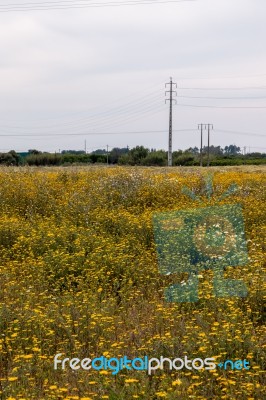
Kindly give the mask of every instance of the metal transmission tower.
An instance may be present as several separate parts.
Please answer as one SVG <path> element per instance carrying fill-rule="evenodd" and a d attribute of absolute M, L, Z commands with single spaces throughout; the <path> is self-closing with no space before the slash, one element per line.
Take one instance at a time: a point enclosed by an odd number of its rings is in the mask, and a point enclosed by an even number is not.
<path fill-rule="evenodd" d="M 166 96 L 166 93 L 170 93 L 170 98 L 165 100 L 165 104 L 168 101 L 170 101 L 169 120 L 169 133 L 168 152 L 168 166 L 172 166 L 172 108 L 173 98 L 173 94 L 174 92 L 176 96 L 177 95 L 176 91 L 173 91 L 173 86 L 174 84 L 177 89 L 177 84 L 172 82 L 172 78 L 170 76 L 170 83 L 166 83 L 165 86 L 170 85 L 170 90 L 165 92 L 165 94 Z"/>
<path fill-rule="evenodd" d="M 213 125 L 211 124 L 199 124 L 197 128 L 201 130 L 201 139 L 200 156 L 200 165 L 202 168 L 203 162 L 203 155 L 202 151 L 203 143 L 203 129 L 206 130 L 208 129 L 208 139 L 207 156 L 207 166 L 209 166 L 210 160 L 210 130 L 213 129 Z"/>

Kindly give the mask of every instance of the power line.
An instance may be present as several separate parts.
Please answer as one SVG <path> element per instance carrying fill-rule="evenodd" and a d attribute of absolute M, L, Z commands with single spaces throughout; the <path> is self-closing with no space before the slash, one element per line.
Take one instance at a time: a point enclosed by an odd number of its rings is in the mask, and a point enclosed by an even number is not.
<path fill-rule="evenodd" d="M 154 133 L 165 133 L 165 130 L 152 130 L 148 131 L 132 131 L 112 132 L 93 132 L 73 133 L 57 133 L 51 134 L 47 133 L 35 134 L 24 134 L 26 133 L 20 134 L 0 134 L 0 137 L 38 137 L 47 136 L 51 137 L 56 136 L 77 136 L 98 135 L 105 135 L 126 134 L 133 134 Z M 195 129 L 180 129 L 178 130 L 173 130 L 176 132 L 195 131 Z"/>
<path fill-rule="evenodd" d="M 25 7 L 23 6 L 30 7 L 35 6 L 42 7 L 48 5 L 46 6 L 50 6 L 59 5 L 57 4 L 63 5 L 63 6 L 68 4 L 72 5 L 78 4 L 76 5 L 82 4 L 86 5 L 86 2 L 89 6 L 91 4 L 95 4 L 93 0 L 55 0 L 53 1 L 41 1 L 18 3 L 4 4 L 0 5 L 0 8 Z M 146 2 L 157 3 L 161 0 L 121 0 L 120 3 L 136 3 L 145 1 Z M 119 1 L 115 0 L 116 1 L 112 0 L 110 2 L 102 1 L 103 4 L 106 4 L 119 3 Z M 176 2 L 193 1 L 197 1 L 195 0 L 173 0 L 172 1 Z M 100 4 L 102 3 L 98 2 L 96 3 Z"/>
<path fill-rule="evenodd" d="M 95 122 L 94 125 L 95 126 L 102 128 L 100 129 L 109 128 L 115 128 L 126 124 L 130 122 L 134 122 L 155 114 L 157 114 L 161 112 L 165 112 L 165 110 L 162 105 L 156 105 L 158 106 L 147 107 L 141 111 L 139 111 L 136 116 L 136 113 L 128 116 L 124 118 L 117 119 L 117 123 L 116 121 L 108 120 L 103 123 L 99 123 Z M 89 127 L 93 126 L 92 124 L 89 124 Z"/>
<path fill-rule="evenodd" d="M 153 105 L 147 105 L 139 110 L 139 109 L 135 111 L 131 112 L 129 111 L 123 119 L 121 116 L 112 115 L 100 118 L 100 121 L 93 121 L 96 117 L 92 115 L 91 120 L 86 121 L 80 126 L 84 128 L 88 127 L 90 129 L 97 127 L 97 129 L 105 129 L 104 127 L 108 128 L 112 128 L 123 125 L 129 122 L 136 121 L 147 117 L 147 116 L 156 114 L 165 110 L 161 104 L 155 104 Z M 69 129 L 73 129 L 73 127 L 69 127 Z"/>
<path fill-rule="evenodd" d="M 140 131 L 123 131 L 117 132 L 119 131 L 109 132 L 94 132 L 72 133 L 55 133 L 51 134 L 47 133 L 29 134 L 30 133 L 14 134 L 0 134 L 0 137 L 28 137 L 32 138 L 39 137 L 46 137 L 74 136 L 101 135 L 113 135 L 120 134 L 124 135 L 131 134 L 135 134 L 158 133 L 165 133 L 165 130 L 142 130 Z M 212 132 L 229 133 L 246 136 L 251 136 L 266 137 L 266 134 L 251 133 L 245 132 L 234 131 L 228 130 L 216 129 Z M 173 129 L 172 132 L 197 132 L 197 129 L 183 128 L 185 129 Z"/>
<path fill-rule="evenodd" d="M 153 91 L 137 98 L 130 100 L 131 95 L 123 96 L 123 98 L 130 98 L 127 102 L 122 105 L 114 106 L 107 108 L 104 112 L 100 106 L 91 108 L 94 110 L 100 110 L 102 111 L 73 120 L 67 120 L 53 124 L 47 124 L 46 126 L 42 124 L 41 129 L 66 129 L 67 131 L 75 129 L 90 129 L 94 127 L 99 130 L 105 129 L 105 126 L 111 127 L 120 126 L 130 121 L 143 118 L 143 115 L 149 115 L 155 111 L 161 111 L 161 101 L 158 96 L 157 91 Z M 194 104 L 184 104 L 180 103 L 179 105 L 185 107 L 193 107 L 200 108 L 198 107 L 211 108 L 245 108 L 242 106 L 218 106 Z M 3 129 L 10 131 L 25 129 L 23 126 L 12 126 L 2 125 Z M 35 130 L 40 130 L 40 126 L 31 126 L 26 128 L 30 131 Z M 201 98 L 201 96 L 177 96 L 180 98 L 182 97 L 187 98 Z M 253 108 L 251 105 L 246 108 Z M 142 91 L 136 93 L 144 93 Z"/>
<path fill-rule="evenodd" d="M 83 0 L 77 0 L 80 2 L 66 1 L 49 2 L 35 3 L 28 3 L 5 5 L 0 5 L 0 13 L 17 12 L 39 11 L 52 10 L 82 9 L 87 8 L 117 7 L 121 6 L 144 5 L 148 5 L 172 3 L 194 2 L 199 0 L 143 0 L 125 0 L 121 1 L 101 2 L 94 3 L 90 2 L 89 4 L 82 3 Z"/>
<path fill-rule="evenodd" d="M 179 95 L 178 98 L 187 98 L 204 99 L 211 99 L 228 100 L 241 100 L 258 99 L 266 99 L 266 96 L 254 96 L 236 97 L 223 97 L 205 96 L 187 96 Z"/>
<path fill-rule="evenodd" d="M 254 133 L 243 132 L 227 130 L 221 130 L 217 129 L 214 131 L 224 133 L 230 133 L 238 135 L 251 136 L 266 137 L 266 134 L 262 134 Z"/>
<path fill-rule="evenodd" d="M 186 87 L 178 88 L 181 90 L 212 90 L 210 91 L 217 90 L 228 90 L 226 91 L 235 90 L 265 90 L 266 88 L 266 86 L 258 86 L 254 87 L 234 87 L 224 88 L 218 87 L 214 88 L 198 87 Z"/>
<path fill-rule="evenodd" d="M 139 120 L 149 115 L 153 115 L 155 113 L 165 111 L 159 100 L 146 98 L 151 103 L 144 106 L 146 100 L 137 101 L 134 105 L 133 101 L 126 104 L 124 106 L 111 108 L 107 111 L 98 113 L 91 116 L 72 121 L 64 122 L 50 126 L 39 126 L 27 127 L 28 131 L 44 129 L 60 129 L 64 128 L 67 131 L 75 129 L 76 130 L 91 129 L 95 127 L 99 130 L 104 129 L 104 127 L 117 127 L 129 122 Z M 21 129 L 25 129 L 25 127 L 19 126 L 10 126 L 2 125 L 2 129 L 8 132 L 12 133 Z M 178 105 L 187 107 L 222 108 L 232 108 L 226 106 L 188 105 L 178 104 Z M 114 111 L 116 115 L 112 115 Z M 124 112 L 125 116 L 123 117 Z"/>
<path fill-rule="evenodd" d="M 178 103 L 178 106 L 196 108 L 207 108 L 224 109 L 266 109 L 266 106 L 218 106 L 206 105 L 184 104 Z"/>
<path fill-rule="evenodd" d="M 106 127 L 110 128 L 110 127 L 114 128 L 119 126 L 124 125 L 130 122 L 134 122 L 153 115 L 158 114 L 165 111 L 164 107 L 162 105 L 158 105 L 154 107 L 146 108 L 145 110 L 141 111 L 135 115 L 130 116 L 126 117 L 123 119 L 118 120 L 118 122 L 113 122 L 111 125 L 109 120 L 103 124 L 100 124 L 101 127 Z"/>
<path fill-rule="evenodd" d="M 147 94 L 147 90 L 155 89 L 155 88 L 159 89 L 164 82 L 160 82 L 155 85 L 153 85 L 126 95 L 120 96 L 119 98 L 112 100 L 112 104 L 119 103 L 120 101 L 124 101 L 126 99 L 130 99 L 136 95 L 143 94 L 141 93 L 146 93 L 145 95 L 138 97 L 137 96 L 137 102 L 140 100 L 146 97 L 152 96 L 155 92 L 158 96 L 158 90 L 154 91 L 154 90 L 151 92 Z M 102 109 L 102 107 L 107 105 L 107 106 L 111 103 L 104 103 L 100 105 L 90 108 L 90 110 L 80 111 L 69 114 L 68 112 L 67 116 L 72 115 L 79 115 L 85 112 L 87 113 L 89 111 L 95 110 Z M 46 120 L 44 121 L 52 120 L 56 120 L 62 118 L 60 117 L 55 117 L 49 118 L 45 117 L 47 118 L 41 118 L 41 120 Z M 131 104 L 135 102 L 136 102 L 135 100 L 131 100 L 125 104 Z M 84 118 L 79 119 L 83 121 Z M 98 115 L 100 114 L 102 113 L 98 113 Z"/>
<path fill-rule="evenodd" d="M 89 123 L 89 124 L 99 117 L 101 117 L 101 121 L 105 119 L 109 120 L 117 117 L 112 113 L 121 114 L 127 112 L 127 114 L 143 113 L 148 107 L 149 110 L 152 104 L 157 105 L 161 104 L 161 100 L 158 96 L 157 91 L 145 95 L 138 98 L 125 103 L 121 106 L 117 106 L 109 108 L 105 111 L 98 112 L 89 116 L 83 117 L 75 120 L 44 126 L 42 123 L 42 128 L 46 128 L 49 129 L 53 128 L 57 128 L 65 126 L 69 127 L 80 123 L 83 125 Z M 21 129 L 21 126 L 11 126 L 1 125 L 4 127 L 10 129 Z M 92 110 L 103 109 L 99 106 L 92 109 Z M 33 126 L 26 129 L 37 129 Z M 150 103 L 145 106 L 145 104 L 147 101 Z M 88 109 L 87 112 L 91 112 Z M 123 97 L 125 98 L 129 96 Z"/>
<path fill-rule="evenodd" d="M 265 149 L 266 151 L 266 147 L 262 147 L 252 146 L 247 146 L 250 148 L 263 149 Z"/>
<path fill-rule="evenodd" d="M 227 80 L 232 79 L 242 79 L 249 78 L 266 76 L 265 72 L 260 74 L 252 74 L 238 75 L 226 75 L 220 76 L 222 75 L 216 76 L 198 76 L 195 78 L 190 78 L 184 77 L 181 79 L 186 80 L 196 79 L 199 80 L 208 80 L 208 81 L 212 80 L 216 80 L 227 79 Z"/>
<path fill-rule="evenodd" d="M 163 105 L 158 102 L 149 105 L 143 106 L 135 110 L 129 111 L 124 115 L 124 110 L 120 110 L 114 115 L 104 115 L 104 113 L 100 113 L 77 121 L 66 122 L 52 126 L 40 126 L 27 127 L 28 131 L 44 129 L 55 130 L 61 129 L 72 130 L 91 128 L 97 126 L 97 127 L 106 125 L 111 126 L 123 123 L 129 120 L 135 120 L 140 119 L 150 114 L 154 111 L 164 111 Z M 2 124 L 2 129 L 11 133 L 15 133 L 15 132 L 26 128 L 21 126 L 3 126 Z"/>
<path fill-rule="evenodd" d="M 144 104 L 146 105 L 139 104 L 129 107 L 123 107 L 105 112 L 99 113 L 85 119 L 84 118 L 84 122 L 81 122 L 81 125 L 89 125 L 90 127 L 93 125 L 99 125 L 98 119 L 100 120 L 100 124 L 102 127 L 102 120 L 104 123 L 104 125 L 112 123 L 113 120 L 121 122 L 125 119 L 132 118 L 136 119 L 136 115 L 140 115 L 149 113 L 149 112 L 154 110 L 158 110 L 158 108 L 162 108 L 162 103 L 158 100 L 154 100 L 149 104 Z M 73 121 L 72 125 L 75 125 L 75 121 Z M 63 124 L 68 126 L 71 124 Z M 115 114 L 112 113 L 115 112 Z"/>
<path fill-rule="evenodd" d="M 22 132 L 18 134 L 16 133 L 12 133 L 4 134 L 0 135 L 1 136 L 7 136 L 5 137 L 11 136 L 9 137 L 14 136 L 19 137 L 28 136 L 33 138 L 37 136 L 47 136 L 51 137 L 59 135 L 60 136 L 78 136 L 104 134 L 112 134 L 112 132 L 93 132 L 89 131 L 89 133 L 85 132 L 69 133 L 67 132 L 58 134 L 57 132 L 49 134 L 47 133 L 36 133 L 38 134 L 32 133 L 24 133 Z M 155 109 L 157 110 L 151 110 L 147 113 L 146 111 L 144 115 L 138 117 L 134 116 L 131 117 L 123 120 L 118 123 L 114 124 L 106 123 L 101 126 L 103 129 L 104 127 L 108 128 L 112 128 L 123 125 L 131 121 L 134 121 L 139 120 L 145 117 L 145 119 L 147 115 L 153 115 L 163 111 L 164 113 L 166 109 L 162 108 L 161 110 Z M 113 132 L 113 134 L 122 134 L 125 132 Z M 143 132 L 139 132 L 141 133 L 145 133 L 145 131 Z M 153 132 L 155 131 L 150 131 Z"/>

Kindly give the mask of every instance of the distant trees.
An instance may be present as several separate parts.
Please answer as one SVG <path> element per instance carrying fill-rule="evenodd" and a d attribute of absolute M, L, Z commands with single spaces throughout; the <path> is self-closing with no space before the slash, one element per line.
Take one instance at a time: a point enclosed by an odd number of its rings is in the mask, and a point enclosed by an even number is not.
<path fill-rule="evenodd" d="M 61 154 L 75 154 L 79 155 L 81 154 L 85 154 L 85 151 L 83 150 L 63 150 L 62 149 Z"/>
<path fill-rule="evenodd" d="M 144 159 L 148 156 L 149 152 L 149 149 L 144 147 L 145 146 L 136 146 L 130 150 L 128 154 L 129 158 L 129 163 L 133 164 L 134 165 L 141 165 Z"/>
<path fill-rule="evenodd" d="M 45 166 L 60 165 L 62 156 L 59 154 L 53 154 L 45 152 L 44 153 L 38 152 L 40 153 L 31 153 L 27 156 L 25 158 L 25 163 L 31 166 L 35 165 L 36 166 Z"/>
<path fill-rule="evenodd" d="M 30 155 L 35 155 L 43 153 L 42 152 L 35 149 L 29 149 L 28 152 Z"/>
<path fill-rule="evenodd" d="M 91 154 L 101 155 L 105 155 L 107 152 L 107 150 L 103 149 L 99 149 L 92 151 Z"/>
<path fill-rule="evenodd" d="M 180 166 L 190 166 L 195 165 L 195 158 L 193 154 L 188 151 L 186 151 L 177 156 L 173 157 L 173 165 Z"/>
<path fill-rule="evenodd" d="M 215 156 L 222 155 L 224 154 L 224 150 L 219 146 L 215 146 L 211 145 L 209 149 L 209 153 L 212 155 L 217 155 Z M 209 147 L 205 146 L 203 148 L 203 154 L 207 154 L 208 152 L 208 148 Z"/>
<path fill-rule="evenodd" d="M 20 163 L 20 156 L 13 150 L 12 150 L 7 153 L 0 153 L 0 164 L 4 164 L 6 165 L 13 166 L 11 165 L 18 166 Z"/>
<path fill-rule="evenodd" d="M 141 165 L 143 164 L 143 160 L 147 157 L 150 151 L 149 149 L 144 147 L 145 146 L 137 146 L 133 148 L 126 153 L 122 154 L 120 158 L 118 159 L 118 163 L 123 165 L 127 164 L 132 165 Z"/>
<path fill-rule="evenodd" d="M 224 150 L 224 154 L 229 155 L 236 155 L 241 153 L 241 151 L 240 147 L 239 147 L 235 145 L 228 145 L 230 146 L 225 146 Z"/>
<path fill-rule="evenodd" d="M 153 166 L 151 165 L 158 166 L 163 166 L 167 165 L 167 152 L 163 150 L 157 150 L 159 151 L 154 150 L 150 152 L 149 152 L 145 158 L 143 159 L 142 164 L 148 166 Z"/>
<path fill-rule="evenodd" d="M 127 148 L 118 148 L 116 147 L 112 149 L 108 155 L 108 159 L 109 163 L 113 164 L 117 164 L 119 160 L 119 158 L 123 155 L 125 155 L 129 153 L 129 149 Z"/>
<path fill-rule="evenodd" d="M 154 148 L 150 149 L 143 146 L 136 146 L 130 149 L 128 147 L 124 148 L 115 147 L 108 152 L 104 149 L 99 149 L 87 154 L 82 150 L 64 150 L 60 153 L 50 153 L 32 149 L 25 153 L 16 153 L 13 149 L 7 153 L 0 153 L 0 164 L 15 166 L 20 165 L 41 166 L 45 166 L 77 164 L 98 164 L 96 163 L 107 164 L 132 165 L 155 166 L 167 166 L 168 152 L 164 150 L 157 150 Z M 230 165 L 253 164 L 266 164 L 266 154 L 257 152 L 242 155 L 240 147 L 234 145 L 224 146 L 224 149 L 219 146 L 210 146 L 210 165 Z M 185 150 L 177 150 L 172 153 L 173 166 L 196 166 L 200 164 L 200 151 L 198 147 L 191 147 Z M 203 159 L 203 166 L 207 165 L 207 147 L 205 146 L 202 153 Z"/>
<path fill-rule="evenodd" d="M 187 151 L 191 153 L 197 155 L 195 154 L 199 154 L 199 150 L 198 147 L 193 147 L 195 148 L 190 147 Z"/>
<path fill-rule="evenodd" d="M 89 154 L 86 154 L 85 151 L 76 152 L 72 153 L 71 151 L 65 151 L 64 153 L 60 154 L 61 158 L 60 164 L 64 164 L 83 163 L 90 163 L 91 161 Z"/>

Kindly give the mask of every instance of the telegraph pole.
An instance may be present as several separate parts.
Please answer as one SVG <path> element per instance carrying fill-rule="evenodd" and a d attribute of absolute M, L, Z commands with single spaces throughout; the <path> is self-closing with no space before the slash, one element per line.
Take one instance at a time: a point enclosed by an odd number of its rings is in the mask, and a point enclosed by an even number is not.
<path fill-rule="evenodd" d="M 165 84 L 165 87 L 167 87 L 167 85 L 170 85 L 170 90 L 165 92 L 165 94 L 168 93 L 170 93 L 170 98 L 165 100 L 165 102 L 168 101 L 170 102 L 169 115 L 169 131 L 168 150 L 168 166 L 172 166 L 172 109 L 173 97 L 173 93 L 177 94 L 176 91 L 173 91 L 173 86 L 174 84 L 176 88 L 177 87 L 176 83 L 174 83 L 173 84 L 172 79 L 170 76 L 170 83 Z"/>
<path fill-rule="evenodd" d="M 214 130 L 213 129 L 213 125 L 212 124 L 208 124 L 208 158 L 207 165 L 209 168 L 210 160 L 210 129 Z"/>
<path fill-rule="evenodd" d="M 210 158 L 210 130 L 213 129 L 213 125 L 211 124 L 202 124 L 202 123 L 198 125 L 198 129 L 202 130 L 201 131 L 201 140 L 200 157 L 200 165 L 202 168 L 203 162 L 203 150 L 202 152 L 203 144 L 203 129 L 206 130 L 208 129 L 208 139 L 207 156 L 207 165 L 209 168 Z"/>
<path fill-rule="evenodd" d="M 203 159 L 202 161 L 203 157 L 202 151 L 203 143 L 203 127 L 204 123 L 203 125 L 202 123 L 198 125 L 198 129 L 202 130 L 201 131 L 201 139 L 200 154 L 200 165 L 202 168 L 203 163 Z M 206 126 L 205 124 L 205 128 L 206 130 Z"/>

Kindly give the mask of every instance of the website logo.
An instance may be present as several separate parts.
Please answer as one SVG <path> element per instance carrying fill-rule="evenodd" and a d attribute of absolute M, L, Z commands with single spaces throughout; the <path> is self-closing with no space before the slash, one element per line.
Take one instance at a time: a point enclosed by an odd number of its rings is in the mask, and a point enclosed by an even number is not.
<path fill-rule="evenodd" d="M 198 301 L 199 272 L 208 269 L 212 269 L 214 274 L 213 285 L 214 294 L 218 297 L 247 297 L 247 288 L 242 280 L 230 279 L 225 279 L 223 275 L 226 266 L 242 266 L 248 263 L 248 254 L 245 236 L 243 215 L 241 204 L 230 204 L 195 208 L 168 212 L 157 213 L 153 217 L 154 234 L 159 268 L 159 272 L 164 275 L 183 273 L 190 273 L 187 282 L 172 285 L 165 289 L 165 297 L 168 302 L 194 302 Z M 208 175 L 206 182 L 206 194 L 210 200 L 213 193 L 212 180 Z M 201 201 L 194 193 L 187 188 L 183 188 L 184 193 L 196 201 Z M 227 191 L 219 200 L 235 192 L 237 185 L 231 185 Z"/>
<path fill-rule="evenodd" d="M 54 357 L 54 370 L 69 368 L 73 370 L 97 370 L 95 371 L 107 370 L 111 371 L 112 375 L 116 375 L 123 370 L 147 371 L 149 376 L 157 370 L 178 371 L 183 369 L 190 370 L 215 370 L 217 367 L 221 369 L 242 370 L 249 369 L 249 363 L 246 359 L 234 361 L 230 360 L 216 364 L 215 359 L 211 357 L 203 359 L 199 358 L 189 359 L 188 356 L 174 358 L 174 359 L 161 356 L 158 358 L 150 358 L 147 356 L 131 359 L 126 356 L 119 358 L 114 357 L 110 358 L 106 358 L 105 356 L 97 357 L 92 359 L 88 358 L 81 359 L 77 358 L 63 358 L 61 352 Z"/>

